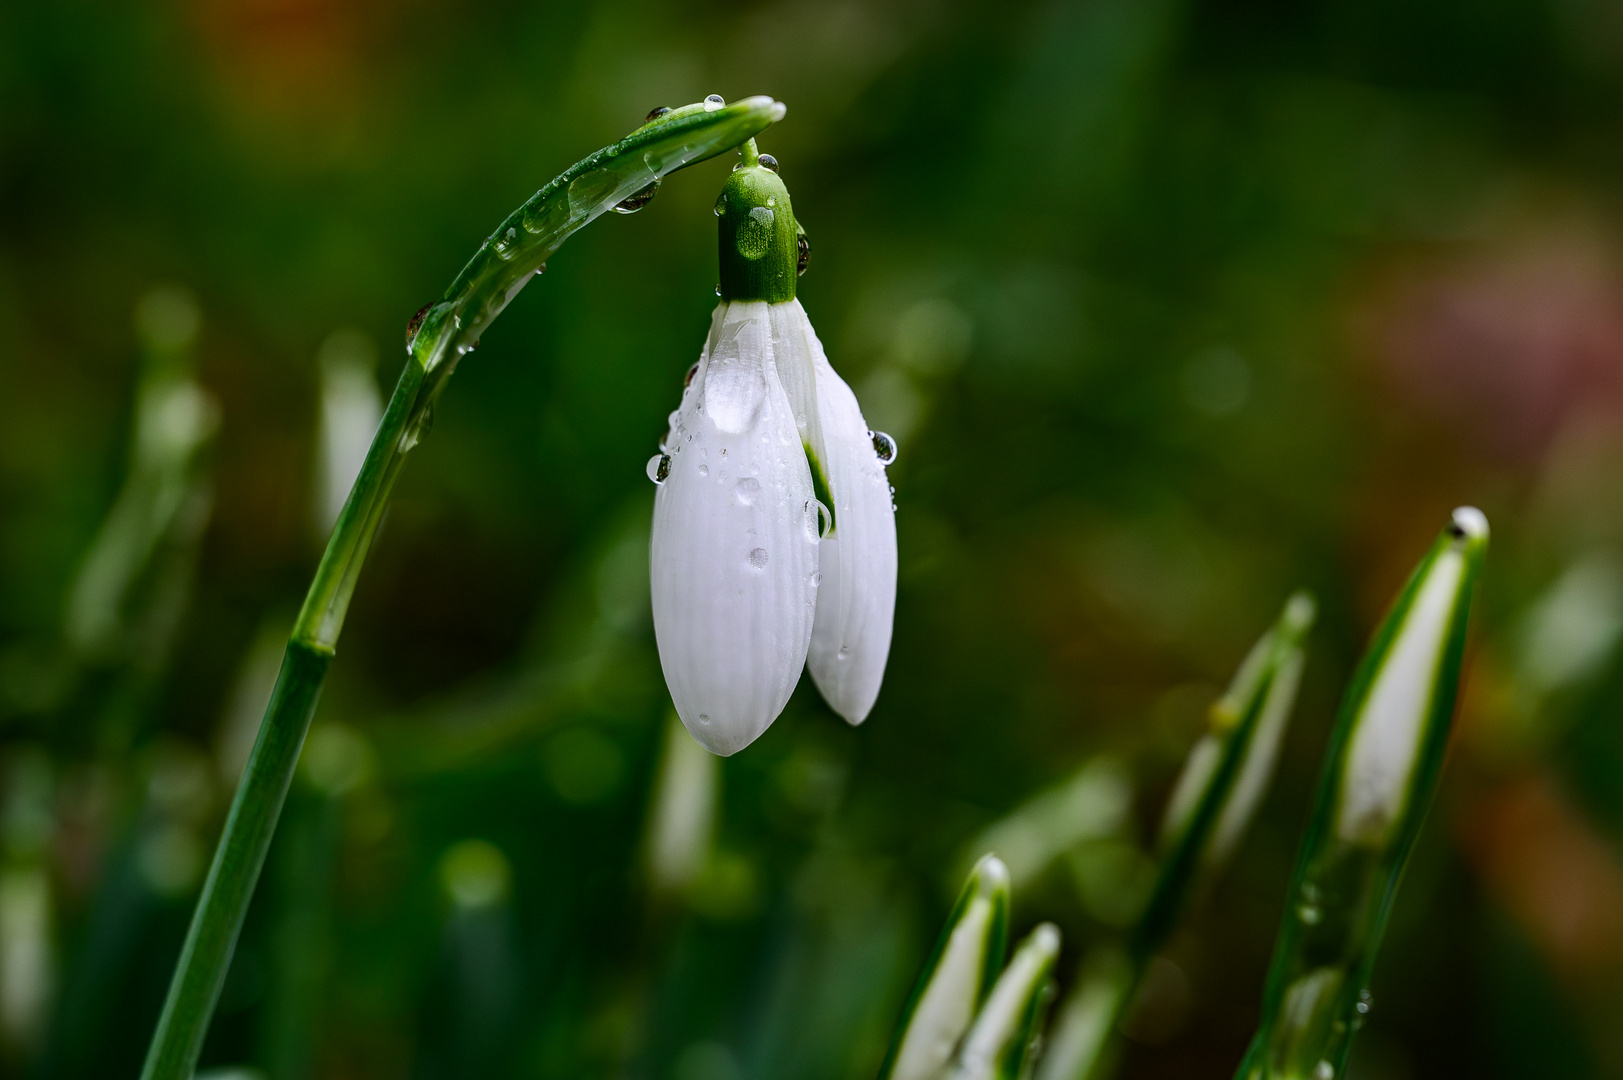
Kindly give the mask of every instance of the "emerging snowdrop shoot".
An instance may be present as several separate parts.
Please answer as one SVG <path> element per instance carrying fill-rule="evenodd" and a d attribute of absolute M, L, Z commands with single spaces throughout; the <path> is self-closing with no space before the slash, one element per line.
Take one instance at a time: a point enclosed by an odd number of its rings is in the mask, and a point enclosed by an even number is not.
<path fill-rule="evenodd" d="M 795 293 L 810 251 L 773 158 L 758 154 L 751 140 L 717 200 L 721 296 L 701 358 L 688 372 L 679 406 L 647 473 L 658 486 L 651 543 L 652 608 L 661 662 L 678 715 L 697 740 L 716 754 L 730 755 L 756 739 L 783 710 L 805 666 L 830 706 L 853 725 L 864 721 L 877 697 L 890 645 L 897 567 L 894 510 L 885 468 L 897 455 L 893 439 L 867 428 L 854 394 L 833 369 Z"/>
<path fill-rule="evenodd" d="M 1450 730 L 1473 591 L 1488 546 L 1488 522 L 1479 510 L 1464 506 L 1456 510 L 1383 621 L 1346 694 L 1330 744 L 1311 822 L 1301 847 L 1264 995 L 1262 1021 L 1236 1080 L 1329 1080 L 1342 1074 L 1353 1037 L 1371 1007 L 1367 986 L 1399 879 L 1435 791 Z"/>

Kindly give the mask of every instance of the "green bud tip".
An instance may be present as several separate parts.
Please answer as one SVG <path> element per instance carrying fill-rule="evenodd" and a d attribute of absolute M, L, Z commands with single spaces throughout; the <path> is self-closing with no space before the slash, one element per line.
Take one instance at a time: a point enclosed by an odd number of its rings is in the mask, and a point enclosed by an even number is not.
<path fill-rule="evenodd" d="M 731 172 L 715 205 L 718 222 L 719 286 L 723 301 L 762 301 L 780 303 L 795 299 L 800 255 L 799 231 L 788 192 L 775 169 L 763 164 L 752 141 L 744 146 L 744 160 Z"/>

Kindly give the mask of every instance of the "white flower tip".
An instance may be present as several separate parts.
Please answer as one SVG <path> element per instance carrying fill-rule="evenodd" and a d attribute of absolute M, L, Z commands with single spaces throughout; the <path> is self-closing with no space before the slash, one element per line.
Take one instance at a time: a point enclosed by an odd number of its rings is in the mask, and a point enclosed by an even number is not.
<path fill-rule="evenodd" d="M 1290 596 L 1285 607 L 1283 622 L 1286 629 L 1295 634 L 1305 633 L 1315 623 L 1317 612 L 1317 604 L 1313 594 L 1305 590 L 1299 590 Z"/>
<path fill-rule="evenodd" d="M 1062 938 L 1060 929 L 1053 922 L 1045 922 L 1036 927 L 1028 939 L 1027 946 L 1039 959 L 1046 960 L 1057 957 L 1060 950 Z"/>
<path fill-rule="evenodd" d="M 713 723 L 708 715 L 702 713 L 692 721 L 679 710 L 678 714 L 688 732 L 701 747 L 718 757 L 729 757 L 748 746 L 764 732 L 770 721 L 757 728 Z"/>
<path fill-rule="evenodd" d="M 1477 508 L 1470 506 L 1463 506 L 1453 510 L 1450 532 L 1459 539 L 1474 540 L 1486 540 L 1489 535 L 1489 526 L 1485 515 Z"/>
<path fill-rule="evenodd" d="M 1011 887 L 1011 875 L 1005 863 L 995 854 L 989 853 L 980 857 L 971 873 L 975 879 L 977 896 L 989 897 L 999 892 L 1007 892 Z"/>

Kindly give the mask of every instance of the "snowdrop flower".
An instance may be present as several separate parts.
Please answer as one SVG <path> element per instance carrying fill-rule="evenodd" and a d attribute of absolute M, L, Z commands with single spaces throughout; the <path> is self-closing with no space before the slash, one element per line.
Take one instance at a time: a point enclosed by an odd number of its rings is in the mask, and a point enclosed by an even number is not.
<path fill-rule="evenodd" d="M 885 468 L 896 454 L 893 440 L 867 428 L 853 391 L 834 371 L 794 291 L 809 250 L 772 157 L 757 155 L 752 141 L 715 205 L 720 235 L 720 296 L 701 358 L 691 371 L 665 441 L 647 468 L 657 490 L 651 546 L 652 608 L 661 663 L 679 717 L 697 740 L 716 754 L 730 755 L 755 740 L 783 710 L 805 665 L 830 706 L 853 725 L 865 720 L 877 696 L 890 644 L 897 566 L 893 505 Z"/>

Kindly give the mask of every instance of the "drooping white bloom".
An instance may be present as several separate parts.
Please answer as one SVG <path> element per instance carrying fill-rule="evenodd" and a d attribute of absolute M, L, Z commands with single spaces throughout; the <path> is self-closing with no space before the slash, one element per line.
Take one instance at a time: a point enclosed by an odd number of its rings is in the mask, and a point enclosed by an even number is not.
<path fill-rule="evenodd" d="M 662 453 L 650 462 L 650 474 L 658 483 L 651 549 L 653 614 L 661 662 L 678 714 L 695 738 L 717 754 L 732 754 L 758 737 L 785 706 L 809 657 L 813 678 L 832 707 L 853 724 L 865 719 L 878 693 L 891 637 L 897 558 L 890 490 L 877 444 L 893 454 L 893 444 L 867 430 L 853 392 L 832 369 L 798 299 L 777 303 L 748 299 L 719 304 L 703 355 L 683 395 Z"/>

